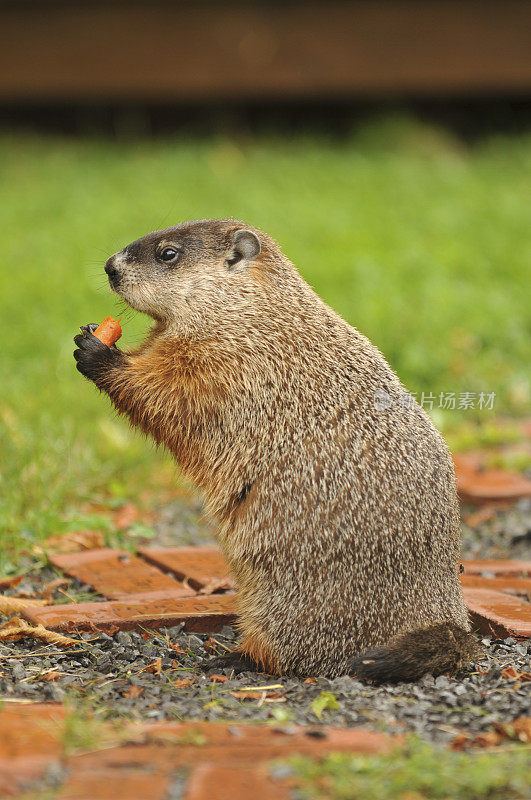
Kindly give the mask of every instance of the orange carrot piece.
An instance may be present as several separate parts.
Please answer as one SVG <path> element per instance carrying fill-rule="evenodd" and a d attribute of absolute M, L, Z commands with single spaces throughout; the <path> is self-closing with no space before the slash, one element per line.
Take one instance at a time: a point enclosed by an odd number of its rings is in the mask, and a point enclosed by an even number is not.
<path fill-rule="evenodd" d="M 111 316 L 107 316 L 96 329 L 93 334 L 95 336 L 103 343 L 109 346 L 113 345 L 122 335 L 122 329 L 120 325 L 120 320 L 116 320 Z"/>

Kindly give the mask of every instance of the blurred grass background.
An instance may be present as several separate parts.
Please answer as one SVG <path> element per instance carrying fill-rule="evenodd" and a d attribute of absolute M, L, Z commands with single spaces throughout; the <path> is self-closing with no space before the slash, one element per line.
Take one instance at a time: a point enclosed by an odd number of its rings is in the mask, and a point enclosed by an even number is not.
<path fill-rule="evenodd" d="M 1 232 L 0 435 L 1 439 L 0 528 L 0 573 L 10 569 L 17 551 L 50 534 L 80 522 L 75 511 L 80 502 L 107 485 L 127 497 L 157 481 L 157 467 L 165 458 L 113 415 L 109 403 L 74 370 L 72 338 L 81 324 L 121 311 L 107 287 L 103 266 L 108 255 L 149 231 L 188 219 L 234 216 L 270 232 L 322 297 L 377 344 L 411 392 L 496 392 L 494 411 L 434 412 L 436 422 L 447 431 L 464 419 L 487 425 L 498 416 L 522 415 L 529 404 L 528 361 L 529 305 L 531 136 L 492 137 L 468 147 L 445 131 L 404 118 L 389 117 L 372 122 L 340 142 L 311 136 L 121 141 L 4 135 L 0 136 Z M 148 321 L 132 313 L 124 318 L 123 348 L 139 342 Z"/>

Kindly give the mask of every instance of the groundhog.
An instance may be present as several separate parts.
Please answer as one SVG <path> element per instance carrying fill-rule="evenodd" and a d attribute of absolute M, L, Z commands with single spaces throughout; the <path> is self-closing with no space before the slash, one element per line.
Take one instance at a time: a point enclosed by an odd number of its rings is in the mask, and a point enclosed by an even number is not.
<path fill-rule="evenodd" d="M 200 220 L 150 233 L 110 257 L 105 266 L 111 288 L 134 309 L 152 316 L 154 325 L 143 345 L 130 353 L 100 343 L 89 324 L 75 337 L 77 369 L 110 397 L 117 409 L 137 427 L 170 450 L 181 470 L 204 492 L 208 509 L 217 520 L 219 544 L 237 583 L 240 639 L 238 650 L 224 661 L 239 670 L 253 666 L 269 673 L 332 677 L 345 674 L 376 682 L 416 680 L 424 673 L 453 672 L 480 653 L 472 634 L 458 579 L 460 527 L 453 465 L 445 443 L 426 414 L 407 392 L 376 346 L 318 298 L 275 242 L 262 231 L 234 220 Z"/>

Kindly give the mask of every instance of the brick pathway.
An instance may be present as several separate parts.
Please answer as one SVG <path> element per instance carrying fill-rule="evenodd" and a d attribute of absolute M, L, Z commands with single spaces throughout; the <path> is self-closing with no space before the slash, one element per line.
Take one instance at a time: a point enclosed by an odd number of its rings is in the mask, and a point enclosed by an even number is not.
<path fill-rule="evenodd" d="M 120 743 L 102 750 L 66 757 L 62 743 L 66 711 L 60 706 L 7 701 L 0 710 L 0 797 L 15 797 L 40 782 L 52 765 L 64 769 L 64 779 L 57 793 L 58 800 L 115 800 L 116 796 L 137 800 L 165 798 L 176 781 L 184 782 L 184 800 L 246 800 L 253 795 L 259 800 L 288 800 L 289 784 L 273 777 L 268 766 L 272 759 L 298 753 L 319 756 L 335 751 L 378 752 L 393 746 L 392 738 L 366 729 L 295 728 L 282 732 L 271 727 L 236 724 L 164 722 L 130 726 Z M 20 613 L 27 621 L 60 631 L 123 629 L 167 626 L 182 622 L 189 631 L 215 631 L 235 619 L 236 601 L 222 556 L 215 547 L 189 548 L 142 548 L 135 557 L 124 551 L 105 549 L 51 556 L 52 564 L 92 587 L 107 599 L 85 603 L 26 608 Z M 485 633 L 522 638 L 531 636 L 531 562 L 503 561 L 464 561 L 463 591 L 475 628 Z"/>
<path fill-rule="evenodd" d="M 62 750 L 62 737 L 65 714 L 63 706 L 36 704 L 3 703 L 0 708 L 0 798 L 16 796 L 18 790 L 42 777 L 50 765 L 60 762 Z"/>
<path fill-rule="evenodd" d="M 184 800 L 250 800 L 281 800 L 289 798 L 287 784 L 270 776 L 268 762 L 295 754 L 321 757 L 331 752 L 384 753 L 401 740 L 365 729 L 309 728 L 293 727 L 281 730 L 268 726 L 261 726 L 199 722 L 189 723 L 163 722 L 131 725 L 118 735 L 122 743 L 110 741 L 103 749 L 66 756 L 62 745 L 65 723 L 63 706 L 7 702 L 0 708 L 0 798 L 16 797 L 39 783 L 53 767 L 63 769 L 64 779 L 57 793 L 58 800 L 114 800 L 121 797 L 130 800 L 164 800 L 174 780 L 184 781 Z M 104 723 L 101 732 L 102 739 L 113 735 Z"/>
<path fill-rule="evenodd" d="M 108 630 L 169 626 L 183 622 L 187 630 L 202 632 L 219 630 L 223 625 L 234 621 L 236 613 L 236 595 L 230 588 L 227 569 L 220 552 L 214 547 L 157 548 L 140 548 L 137 556 L 111 549 L 92 550 L 87 552 L 52 556 L 50 562 L 70 575 L 91 586 L 109 600 L 44 607 L 28 607 L 20 614 L 28 621 L 58 631 L 93 630 Z M 531 562 L 504 560 L 465 561 L 462 579 L 463 591 L 475 628 L 483 633 L 521 638 L 531 637 Z"/>

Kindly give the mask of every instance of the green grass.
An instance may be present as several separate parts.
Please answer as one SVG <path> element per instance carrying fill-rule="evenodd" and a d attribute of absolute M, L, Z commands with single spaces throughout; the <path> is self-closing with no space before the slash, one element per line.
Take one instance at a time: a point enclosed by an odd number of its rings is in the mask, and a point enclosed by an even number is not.
<path fill-rule="evenodd" d="M 356 756 L 344 754 L 333 754 L 320 762 L 300 757 L 290 760 L 297 787 L 302 798 L 325 800 L 364 800 L 368 798 L 380 800 L 524 800 L 531 797 L 529 782 L 530 747 L 517 745 L 496 751 L 460 753 L 435 747 L 411 738 L 407 745 L 384 756 Z"/>
<path fill-rule="evenodd" d="M 189 140 L 118 142 L 13 136 L 0 136 L 1 223 L 0 443 L 0 573 L 13 568 L 16 552 L 52 533 L 80 523 L 76 510 L 82 500 L 110 483 L 118 494 L 134 496 L 137 486 L 150 486 L 153 465 L 164 458 L 112 415 L 108 403 L 74 370 L 72 338 L 80 325 L 119 310 L 107 287 L 102 268 L 107 256 L 149 230 L 193 218 L 235 216 L 271 232 L 318 292 L 380 347 L 412 392 L 481 391 L 497 393 L 494 414 L 521 413 L 530 398 L 525 376 L 528 302 L 524 275 L 531 259 L 528 192 L 531 175 L 531 137 L 492 139 L 467 150 L 448 135 L 407 121 L 393 119 L 373 124 L 342 144 L 321 139 Z M 139 342 L 147 321 L 133 314 L 125 318 L 123 346 Z"/>

